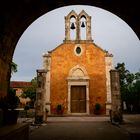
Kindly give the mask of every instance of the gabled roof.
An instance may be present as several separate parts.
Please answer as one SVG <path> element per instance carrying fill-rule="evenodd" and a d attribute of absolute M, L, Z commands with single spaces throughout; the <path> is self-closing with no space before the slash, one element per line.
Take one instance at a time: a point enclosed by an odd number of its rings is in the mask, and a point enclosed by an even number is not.
<path fill-rule="evenodd" d="M 82 16 L 86 18 L 91 17 L 83 10 L 79 13 L 78 17 L 79 16 L 80 19 Z"/>
<path fill-rule="evenodd" d="M 67 18 L 71 18 L 73 15 L 76 19 L 78 15 L 77 14 L 73 9 L 66 17 Z"/>
<path fill-rule="evenodd" d="M 21 88 L 28 87 L 32 86 L 32 83 L 31 82 L 21 81 L 11 81 L 10 83 L 10 87 L 15 88 Z"/>

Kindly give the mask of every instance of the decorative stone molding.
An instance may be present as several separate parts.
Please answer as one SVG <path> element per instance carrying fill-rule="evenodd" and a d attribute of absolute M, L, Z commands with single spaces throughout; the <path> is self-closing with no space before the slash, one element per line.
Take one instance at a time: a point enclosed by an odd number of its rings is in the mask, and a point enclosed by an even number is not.
<path fill-rule="evenodd" d="M 88 74 L 84 66 L 78 65 L 77 65 L 70 70 L 68 78 L 73 77 L 73 75 L 76 70 L 80 70 L 78 71 L 84 74 L 81 76 L 82 78 L 87 77 L 85 78 L 89 79 Z M 76 77 L 78 77 L 77 75 Z M 77 74 L 78 74 L 78 73 L 77 72 Z"/>
<path fill-rule="evenodd" d="M 91 43 L 92 45 L 93 41 L 94 40 L 64 40 L 63 42 L 67 44 L 71 43 L 72 44 L 76 44 L 74 43 L 79 44 L 77 43 L 81 44 L 84 44 L 89 43 L 87 44 Z"/>
<path fill-rule="evenodd" d="M 74 54 L 77 56 L 81 56 L 83 52 L 83 49 L 81 45 L 80 44 L 76 44 L 74 50 Z M 79 49 L 79 52 L 77 52 L 78 50 L 76 49 Z"/>
<path fill-rule="evenodd" d="M 77 114 L 83 115 L 85 114 L 89 114 L 89 79 L 88 74 L 85 68 L 85 67 L 78 65 L 77 65 L 70 70 L 68 78 L 67 77 L 68 83 L 68 114 L 75 114 L 75 113 L 71 113 L 71 86 L 86 86 L 86 113 L 76 113 Z"/>

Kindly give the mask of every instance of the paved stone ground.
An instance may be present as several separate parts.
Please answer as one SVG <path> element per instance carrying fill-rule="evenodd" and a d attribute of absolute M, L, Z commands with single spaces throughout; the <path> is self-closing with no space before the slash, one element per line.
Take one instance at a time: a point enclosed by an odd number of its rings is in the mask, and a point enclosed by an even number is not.
<path fill-rule="evenodd" d="M 96 117 L 96 116 L 92 117 L 88 116 L 90 117 L 48 117 L 48 123 L 43 126 L 36 129 L 30 133 L 30 140 L 40 140 L 38 139 L 45 140 L 130 140 L 130 136 L 128 132 L 128 131 L 125 130 L 125 127 L 121 127 L 118 125 L 112 125 L 110 122 L 110 118 L 107 116 Z M 130 121 L 128 116 L 127 121 Z"/>
<path fill-rule="evenodd" d="M 131 137 L 132 140 L 140 140 L 140 114 L 136 114 L 132 115 L 124 115 L 124 123 L 120 125 L 119 126 L 119 127 L 127 132 L 128 132 Z"/>
<path fill-rule="evenodd" d="M 110 121 L 110 118 L 107 116 L 93 116 L 95 117 L 91 116 L 81 116 L 83 117 L 78 116 L 74 117 L 75 116 L 68 116 L 66 117 L 48 117 L 48 122 L 105 122 Z"/>
<path fill-rule="evenodd" d="M 37 129 L 30 134 L 30 140 L 68 140 L 130 140 L 129 137 L 128 133 L 121 131 L 119 127 L 114 126 L 107 122 L 87 122 L 81 121 L 83 122 L 47 122 L 49 123 L 45 126 L 41 127 L 38 129 Z"/>
<path fill-rule="evenodd" d="M 21 118 L 17 121 L 21 122 L 30 123 L 30 140 L 57 140 L 130 140 L 130 133 L 135 134 L 133 133 L 137 133 L 140 134 L 140 114 L 136 115 L 123 115 L 124 117 L 124 121 L 125 122 L 120 125 L 112 125 L 110 122 L 110 118 L 107 116 L 100 116 L 102 117 L 94 116 L 72 117 L 48 117 L 48 122 L 45 124 L 39 125 L 35 125 L 34 123 L 34 119 L 28 118 Z M 136 136 L 138 137 L 135 137 L 135 140 L 140 140 L 140 136 Z"/>

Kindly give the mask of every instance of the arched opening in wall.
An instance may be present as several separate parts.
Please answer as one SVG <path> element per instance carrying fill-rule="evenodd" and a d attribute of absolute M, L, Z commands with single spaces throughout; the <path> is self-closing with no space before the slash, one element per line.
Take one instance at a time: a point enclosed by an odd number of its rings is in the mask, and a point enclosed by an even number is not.
<path fill-rule="evenodd" d="M 87 39 L 86 36 L 87 24 L 86 17 L 85 16 L 81 16 L 80 23 L 80 30 L 81 36 L 81 40 L 86 40 Z"/>
<path fill-rule="evenodd" d="M 139 68 L 139 58 L 140 60 L 139 51 L 139 47 L 140 43 L 139 40 L 133 31 L 125 22 L 115 15 L 103 9 L 95 7 L 89 6 L 83 6 L 77 5 L 79 6 L 69 6 L 56 9 L 42 16 L 30 25 L 21 37 L 17 45 L 14 56 L 14 61 L 18 66 L 18 72 L 12 76 L 12 80 L 25 81 L 29 81 L 33 79 L 36 75 L 36 69 L 43 68 L 43 64 L 42 57 L 43 53 L 47 53 L 47 51 L 51 51 L 55 49 L 59 49 L 58 45 L 62 44 L 65 37 L 65 22 L 64 18 L 71 10 L 75 10 L 78 15 L 83 9 L 91 16 L 92 38 L 95 44 L 97 44 L 99 48 L 101 48 L 110 52 L 114 55 L 114 66 L 118 62 L 125 62 L 127 67 L 131 71 L 137 71 Z M 67 98 L 63 95 L 62 100 L 67 103 Z M 66 50 L 63 50 L 63 54 L 65 54 L 67 50 L 70 50 L 69 45 Z M 83 48 L 81 55 L 76 57 L 77 59 L 85 52 Z M 57 58 L 59 61 L 61 58 L 61 54 Z M 90 59 L 88 56 L 87 60 L 90 64 Z M 65 62 L 70 64 L 70 61 L 68 62 L 65 58 Z M 83 32 L 81 32 L 82 39 L 86 38 L 82 36 Z M 71 52 L 75 56 L 73 49 Z M 72 19 L 72 22 L 75 22 L 75 19 Z M 88 51 L 85 53 L 90 54 Z M 76 38 L 74 36 L 73 40 Z M 61 76 L 59 74 L 58 78 Z"/>
<path fill-rule="evenodd" d="M 76 38 L 76 27 L 77 29 L 76 24 L 76 17 L 75 16 L 71 16 L 70 19 L 70 40 L 75 40 Z"/>
<path fill-rule="evenodd" d="M 64 17 L 73 9 L 79 14 L 83 9 L 91 16 L 92 38 L 96 44 L 100 47 L 113 53 L 115 58 L 115 63 L 118 62 L 124 61 L 127 65 L 131 71 L 137 71 L 139 66 L 134 64 L 140 64 L 137 62 L 139 59 L 139 39 L 130 27 L 121 19 L 115 15 L 103 9 L 96 7 L 90 6 L 76 5 L 74 6 L 68 6 L 56 9 L 40 17 L 31 24 L 25 31 L 20 38 L 16 46 L 15 52 L 13 58 L 14 62 L 18 64 L 18 72 L 12 76 L 12 80 L 30 80 L 36 73 L 36 69 L 42 67 L 42 54 L 47 51 L 52 50 L 58 45 L 62 43 L 64 39 L 65 35 L 65 22 Z M 37 63 L 31 63 L 35 61 Z"/>

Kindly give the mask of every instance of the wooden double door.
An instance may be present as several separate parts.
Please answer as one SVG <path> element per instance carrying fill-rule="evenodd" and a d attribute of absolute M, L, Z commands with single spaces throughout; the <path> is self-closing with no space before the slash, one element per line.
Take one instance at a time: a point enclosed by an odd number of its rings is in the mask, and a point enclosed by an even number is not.
<path fill-rule="evenodd" d="M 71 113 L 86 113 L 86 86 L 71 86 Z"/>

